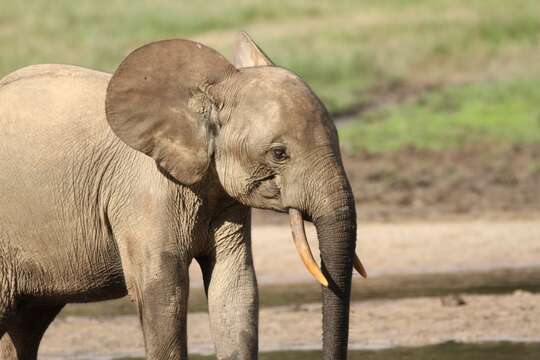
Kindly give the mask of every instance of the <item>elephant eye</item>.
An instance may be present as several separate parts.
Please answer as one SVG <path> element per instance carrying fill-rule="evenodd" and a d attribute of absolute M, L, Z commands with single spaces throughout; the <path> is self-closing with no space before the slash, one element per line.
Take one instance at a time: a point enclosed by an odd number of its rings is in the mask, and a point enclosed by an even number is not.
<path fill-rule="evenodd" d="M 277 147 L 272 149 L 272 153 L 274 160 L 280 162 L 286 160 L 288 156 L 287 155 L 285 148 L 281 147 Z"/>

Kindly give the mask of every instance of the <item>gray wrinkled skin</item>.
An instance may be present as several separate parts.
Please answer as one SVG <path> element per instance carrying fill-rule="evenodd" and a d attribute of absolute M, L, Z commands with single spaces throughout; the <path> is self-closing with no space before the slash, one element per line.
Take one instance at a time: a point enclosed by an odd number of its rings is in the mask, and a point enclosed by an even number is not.
<path fill-rule="evenodd" d="M 354 201 L 341 163 L 336 131 L 323 105 L 304 82 L 289 71 L 273 66 L 252 67 L 268 59 L 248 42 L 237 48 L 249 54 L 235 54 L 237 70 L 212 52 L 200 53 L 203 60 L 173 73 L 172 69 L 202 47 L 196 43 L 171 41 L 141 49 L 142 61 L 131 55 L 110 80 L 112 75 L 68 65 L 37 65 L 19 70 L 0 80 L 0 359 L 35 359 L 43 332 L 66 303 L 98 301 L 129 295 L 138 308 L 145 341 L 147 359 L 187 359 L 186 316 L 189 284 L 188 267 L 194 258 L 201 266 L 207 291 L 212 332 L 218 359 L 257 359 L 258 297 L 250 243 L 250 206 L 285 211 L 290 207 L 298 209 L 316 224 L 321 242 L 322 268 L 330 282 L 330 289 L 324 289 L 324 359 L 346 359 L 351 260 L 356 232 Z M 160 52 L 170 51 L 172 45 L 180 60 L 163 60 L 165 69 L 179 78 L 166 92 L 161 85 L 172 76 L 151 70 L 148 76 L 138 77 L 139 68 L 159 59 Z M 285 148 L 286 158 L 276 160 L 275 147 Z M 152 105 L 152 97 L 164 97 Z M 223 72 L 210 74 L 217 67 Z M 170 94 L 178 86 L 178 95 Z"/>

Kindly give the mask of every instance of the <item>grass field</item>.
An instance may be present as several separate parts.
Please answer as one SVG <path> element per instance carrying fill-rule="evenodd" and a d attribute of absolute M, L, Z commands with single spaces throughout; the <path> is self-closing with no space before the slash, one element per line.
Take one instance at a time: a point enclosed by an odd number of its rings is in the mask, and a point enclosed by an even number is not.
<path fill-rule="evenodd" d="M 334 114 L 346 114 L 353 120 L 341 128 L 344 147 L 352 152 L 361 150 L 384 151 L 409 146 L 436 148 L 456 147 L 472 142 L 501 142 L 506 143 L 537 142 L 540 138 L 540 91 L 537 86 L 540 75 L 540 2 L 533 0 L 491 0 L 481 1 L 450 0 L 316 1 L 289 1 L 255 2 L 240 0 L 217 2 L 99 0 L 82 2 L 33 0 L 22 2 L 2 0 L 0 15 L 0 76 L 25 65 L 50 62 L 76 64 L 111 72 L 129 50 L 152 40 L 175 37 L 185 37 L 199 40 L 229 55 L 235 31 L 247 29 L 277 63 L 304 76 Z"/>
<path fill-rule="evenodd" d="M 405 145 L 421 148 L 441 149 L 448 147 L 458 147 L 473 143 L 477 145 L 482 143 L 513 144 L 540 143 L 540 88 L 538 80 L 502 80 L 459 85 L 452 85 L 426 93 L 416 98 L 391 106 L 382 107 L 364 114 L 360 120 L 346 125 L 340 129 L 342 138 L 347 150 L 354 153 L 365 149 L 375 151 L 396 150 Z"/>

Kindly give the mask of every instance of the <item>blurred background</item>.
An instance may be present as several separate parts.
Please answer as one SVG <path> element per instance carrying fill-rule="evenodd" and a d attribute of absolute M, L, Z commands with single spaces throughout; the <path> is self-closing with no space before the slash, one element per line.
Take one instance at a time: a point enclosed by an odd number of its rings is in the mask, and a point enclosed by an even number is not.
<path fill-rule="evenodd" d="M 236 32 L 246 29 L 275 63 L 301 75 L 326 104 L 338 127 L 344 160 L 356 197 L 359 217 L 358 251 L 371 276 L 368 280 L 354 279 L 350 345 L 352 359 L 438 358 L 527 359 L 540 356 L 540 215 L 540 2 L 536 0 L 437 0 L 231 1 L 99 0 L 90 1 L 0 0 L 0 77 L 26 65 L 41 63 L 68 63 L 111 72 L 130 51 L 153 40 L 179 37 L 200 41 L 230 57 Z M 301 265 L 290 242 L 287 218 L 272 213 L 254 211 L 254 257 L 261 291 L 261 359 L 313 359 L 320 347 L 320 291 Z M 142 340 L 132 305 L 124 299 L 107 303 L 69 306 L 47 332 L 41 351 L 42 358 L 117 358 L 143 356 Z M 214 352 L 204 311 L 206 306 L 197 269 L 193 269 L 190 324 L 190 352 L 206 355 Z"/>

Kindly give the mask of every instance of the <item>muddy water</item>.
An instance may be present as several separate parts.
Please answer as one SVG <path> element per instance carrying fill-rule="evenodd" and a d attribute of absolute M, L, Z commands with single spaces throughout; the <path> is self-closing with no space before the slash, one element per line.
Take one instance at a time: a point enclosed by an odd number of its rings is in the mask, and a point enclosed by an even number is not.
<path fill-rule="evenodd" d="M 368 282 L 353 282 L 352 298 L 361 301 L 376 299 L 397 299 L 419 297 L 433 297 L 454 294 L 509 294 L 517 290 L 522 290 L 533 293 L 540 293 L 540 267 L 515 269 L 496 269 L 485 271 L 464 271 L 456 273 L 413 274 L 393 274 L 372 278 Z M 320 287 L 314 283 L 304 284 L 272 284 L 264 285 L 259 288 L 261 307 L 268 307 L 288 305 L 301 305 L 307 303 L 316 303 L 320 301 Z M 86 304 L 69 304 L 62 312 L 60 317 L 71 316 L 107 316 L 130 315 L 136 314 L 136 309 L 127 297 L 122 299 Z M 207 312 L 207 301 L 203 289 L 193 287 L 190 291 L 189 306 L 189 312 Z"/>
<path fill-rule="evenodd" d="M 453 342 L 441 343 L 443 344 L 412 348 L 397 348 L 381 350 L 366 350 L 350 351 L 349 360 L 392 360 L 396 359 L 405 360 L 452 360 L 456 359 L 479 360 L 521 360 L 540 359 L 540 343 L 524 343 L 498 342 L 474 344 L 468 344 Z M 272 352 L 260 354 L 259 359 L 264 360 L 306 360 L 321 359 L 321 354 L 317 351 L 283 351 L 281 352 Z M 215 356 L 204 356 L 192 355 L 189 359 L 200 360 L 206 360 L 215 359 Z M 143 360 L 140 358 L 125 358 L 121 360 Z"/>

